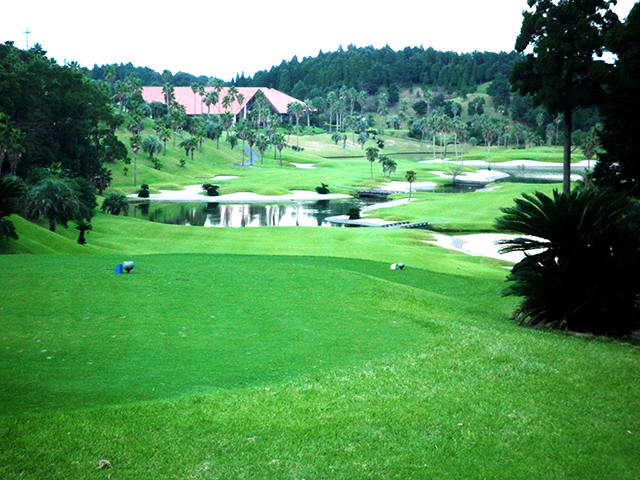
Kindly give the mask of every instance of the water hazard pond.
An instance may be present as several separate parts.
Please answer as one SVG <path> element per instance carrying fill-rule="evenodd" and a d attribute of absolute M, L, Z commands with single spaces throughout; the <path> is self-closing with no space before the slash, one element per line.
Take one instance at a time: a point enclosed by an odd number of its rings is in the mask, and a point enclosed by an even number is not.
<path fill-rule="evenodd" d="M 346 200 L 325 200 L 266 204 L 262 203 L 241 203 L 235 204 L 208 202 L 154 202 L 131 204 L 128 215 L 137 218 L 160 223 L 191 226 L 218 227 L 253 227 L 276 226 L 343 226 L 325 221 L 328 216 L 347 215 L 349 208 L 356 206 L 363 207 L 373 203 L 352 199 Z"/>

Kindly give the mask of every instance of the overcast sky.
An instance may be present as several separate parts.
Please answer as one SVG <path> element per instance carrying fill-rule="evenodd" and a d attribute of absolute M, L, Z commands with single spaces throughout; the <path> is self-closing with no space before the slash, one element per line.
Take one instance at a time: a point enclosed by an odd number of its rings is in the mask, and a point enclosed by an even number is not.
<path fill-rule="evenodd" d="M 165 69 L 221 78 L 228 81 L 243 71 L 247 77 L 293 57 L 316 56 L 320 50 L 327 52 L 349 45 L 383 47 L 386 43 L 395 50 L 421 45 L 444 51 L 468 52 L 477 51 L 512 51 L 520 28 L 523 10 L 527 8 L 527 0 L 408 0 L 380 3 L 350 0 L 334 2 L 305 2 L 290 0 L 232 2 L 194 0 L 168 3 L 143 0 L 110 0 L 103 2 L 83 0 L 8 0 L 0 9 L 0 42 L 12 40 L 18 48 L 25 48 L 27 28 L 29 46 L 38 43 L 58 62 L 75 61 L 88 68 L 109 63 L 131 63 L 135 66 L 147 66 L 159 72 Z M 636 0 L 619 0 L 615 10 L 621 18 L 625 17 Z"/>

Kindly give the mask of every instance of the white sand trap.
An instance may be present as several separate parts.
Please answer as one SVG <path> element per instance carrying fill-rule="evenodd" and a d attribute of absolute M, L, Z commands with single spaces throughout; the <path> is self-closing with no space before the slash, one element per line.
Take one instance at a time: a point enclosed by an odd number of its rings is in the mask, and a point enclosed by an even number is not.
<path fill-rule="evenodd" d="M 498 162 L 492 162 L 490 167 L 499 169 L 500 166 L 515 167 L 522 166 L 529 167 L 550 168 L 555 167 L 560 168 L 564 167 L 562 163 L 557 163 L 529 160 L 510 160 L 512 161 Z M 481 160 L 465 160 L 464 165 L 476 167 L 484 167 L 489 165 L 488 162 Z M 579 162 L 571 163 L 572 167 L 580 167 L 585 168 L 589 166 L 593 167 L 596 163 L 595 159 L 591 161 L 583 160 Z"/>
<path fill-rule="evenodd" d="M 225 195 L 221 195 L 213 197 L 205 195 L 201 185 L 191 185 L 180 191 L 168 190 L 161 190 L 159 194 L 151 194 L 147 200 L 153 201 L 174 202 L 207 202 L 230 203 L 271 203 L 295 201 L 308 201 L 353 198 L 349 195 L 339 194 L 328 194 L 324 195 L 309 191 L 294 191 L 290 194 L 280 195 L 264 196 L 249 192 L 241 192 Z M 132 194 L 127 197 L 138 198 L 136 194 Z"/>
<path fill-rule="evenodd" d="M 237 176 L 214 176 L 212 180 L 222 181 L 227 180 L 235 179 L 240 178 Z"/>
<path fill-rule="evenodd" d="M 457 181 L 461 183 L 469 182 L 470 183 L 491 183 L 503 178 L 509 177 L 509 174 L 497 171 L 483 169 L 475 172 L 466 172 L 457 176 Z M 436 172 L 432 172 L 444 178 L 452 179 L 452 175 L 449 175 L 444 172 Z"/>
<path fill-rule="evenodd" d="M 293 165 L 298 168 L 305 169 L 315 169 L 315 164 L 306 164 L 294 163 L 290 163 Z"/>
<path fill-rule="evenodd" d="M 399 191 L 409 193 L 409 182 L 392 181 L 392 182 L 384 184 L 379 188 L 382 190 L 386 190 Z M 412 191 L 427 190 L 432 190 L 436 187 L 436 183 L 430 182 L 414 182 L 412 185 Z"/>
<path fill-rule="evenodd" d="M 484 256 L 508 261 L 516 263 L 523 259 L 525 255 L 521 252 L 511 252 L 502 254 L 498 252 L 502 246 L 494 243 L 499 240 L 510 239 L 522 236 L 523 235 L 493 234 L 475 234 L 469 235 L 451 236 L 439 234 L 432 234 L 435 239 L 434 241 L 426 241 L 426 243 L 431 243 L 446 248 L 458 251 L 469 255 Z M 530 253 L 537 253 L 535 250 Z"/>

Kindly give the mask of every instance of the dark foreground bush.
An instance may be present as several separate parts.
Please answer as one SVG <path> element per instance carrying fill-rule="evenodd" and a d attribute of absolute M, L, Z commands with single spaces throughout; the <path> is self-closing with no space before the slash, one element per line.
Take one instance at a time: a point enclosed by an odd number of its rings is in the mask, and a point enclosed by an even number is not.
<path fill-rule="evenodd" d="M 497 227 L 503 231 L 518 232 L 528 236 L 502 242 L 503 252 L 522 251 L 528 256 L 515 265 L 507 279 L 511 284 L 505 291 L 505 295 L 515 295 L 524 298 L 514 315 L 519 322 L 534 326 L 546 326 L 573 331 L 615 336 L 625 335 L 637 328 L 640 316 L 639 302 L 640 296 L 640 216 L 638 206 L 626 197 L 609 190 L 577 189 L 566 196 L 554 191 L 553 199 L 539 192 L 516 199 L 516 206 L 501 209 L 506 215 L 497 219 Z"/>
<path fill-rule="evenodd" d="M 353 220 L 362 218 L 361 217 L 360 214 L 360 209 L 361 208 L 353 206 L 355 207 L 350 207 L 348 210 L 349 219 Z"/>

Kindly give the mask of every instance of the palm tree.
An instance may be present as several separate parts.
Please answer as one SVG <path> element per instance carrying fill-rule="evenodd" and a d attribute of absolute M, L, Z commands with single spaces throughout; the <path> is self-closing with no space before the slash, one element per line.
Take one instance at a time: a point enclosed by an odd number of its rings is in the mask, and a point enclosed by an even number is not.
<path fill-rule="evenodd" d="M 407 170 L 405 174 L 405 178 L 407 182 L 408 182 L 410 187 L 409 194 L 409 199 L 407 200 L 411 200 L 412 188 L 412 183 L 416 181 L 417 176 L 416 172 L 411 170 Z"/>
<path fill-rule="evenodd" d="M 299 118 L 303 115 L 304 109 L 303 105 L 299 102 L 292 102 L 288 104 L 287 109 L 290 116 L 292 115 L 296 118 L 296 123 L 297 145 L 299 148 Z"/>
<path fill-rule="evenodd" d="M 194 95 L 194 115 L 196 115 L 196 99 L 197 95 L 200 91 L 201 86 L 196 83 L 194 83 L 191 85 L 191 89 Z"/>
<path fill-rule="evenodd" d="M 238 102 L 240 111 L 244 102 L 245 98 L 243 94 L 241 93 L 237 93 L 235 97 L 237 102 Z"/>
<path fill-rule="evenodd" d="M 91 182 L 93 189 L 98 190 L 98 195 L 102 195 L 103 191 L 107 189 L 110 185 L 112 181 L 113 177 L 112 172 L 109 168 L 104 165 L 102 165 L 99 169 L 94 175 Z"/>
<path fill-rule="evenodd" d="M 235 128 L 236 136 L 242 140 L 243 147 L 242 150 L 242 165 L 245 165 L 245 142 L 249 135 L 249 131 L 251 127 L 247 120 L 243 120 L 237 123 Z"/>
<path fill-rule="evenodd" d="M 169 116 L 171 116 L 171 108 L 172 104 L 175 99 L 174 88 L 173 86 L 169 81 L 162 86 L 165 103 L 167 105 Z"/>
<path fill-rule="evenodd" d="M 581 143 L 580 147 L 585 157 L 588 161 L 588 168 L 590 168 L 590 162 L 600 146 L 600 137 L 599 133 L 600 129 L 600 125 L 598 124 L 590 129 L 589 131 L 583 133 L 580 139 Z"/>
<path fill-rule="evenodd" d="M 501 252 L 520 251 L 526 254 L 525 258 L 514 266 L 508 278 L 511 283 L 504 295 L 514 295 L 524 298 L 513 316 L 523 324 L 611 335 L 627 335 L 639 320 L 640 277 L 637 273 L 640 268 L 640 213 L 637 204 L 611 190 L 598 190 L 582 187 L 563 195 L 555 189 L 551 198 L 539 191 L 515 200 L 516 206 L 500 209 L 505 215 L 497 219 L 496 225 L 499 230 L 522 233 L 526 236 L 498 242 L 504 245 Z"/>
<path fill-rule="evenodd" d="M 279 150 L 280 165 L 282 168 L 282 151 L 286 143 L 285 142 L 285 135 L 281 133 L 277 133 L 276 136 L 274 143 L 275 147 Z"/>
<path fill-rule="evenodd" d="M 19 212 L 19 202 L 25 192 L 25 188 L 23 183 L 18 177 L 6 175 L 0 178 L 0 239 L 13 239 L 17 240 L 18 236 L 15 232 L 15 228 L 12 222 L 5 218 Z"/>
<path fill-rule="evenodd" d="M 126 196 L 121 193 L 117 192 L 110 192 L 104 200 L 101 208 L 103 212 L 114 215 L 118 215 L 122 212 L 126 214 L 129 208 L 129 204 Z"/>
<path fill-rule="evenodd" d="M 382 155 L 379 159 L 379 163 L 381 163 L 383 171 L 383 175 L 388 173 L 388 174 L 390 178 L 391 174 L 395 172 L 397 168 L 397 162 L 386 155 Z"/>
<path fill-rule="evenodd" d="M 364 115 L 368 98 L 368 94 L 364 91 L 361 91 L 357 93 L 356 98 L 357 103 L 359 104 L 361 109 L 360 114 Z"/>
<path fill-rule="evenodd" d="M 225 112 L 220 116 L 222 123 L 222 125 L 226 132 L 226 136 L 228 140 L 230 128 L 233 126 L 234 120 L 234 115 L 230 112 Z"/>
<path fill-rule="evenodd" d="M 211 105 L 216 105 L 219 101 L 219 95 L 217 91 L 216 90 L 212 90 L 212 91 L 207 92 L 205 96 L 204 102 L 208 109 L 208 113 L 210 116 L 210 111 Z"/>
<path fill-rule="evenodd" d="M 305 99 L 304 102 L 304 111 L 307 118 L 307 128 L 310 128 L 310 118 L 311 114 L 315 109 L 313 103 L 313 101 L 309 99 Z"/>
<path fill-rule="evenodd" d="M 137 158 L 140 148 L 141 139 L 140 135 L 132 135 L 131 139 L 130 137 L 131 148 L 134 155 L 134 163 L 133 184 L 134 188 L 137 184 Z"/>
<path fill-rule="evenodd" d="M 154 153 L 159 152 L 163 147 L 161 140 L 157 136 L 153 135 L 148 135 L 142 142 L 142 148 L 145 152 L 149 154 L 149 158 L 153 161 Z"/>
<path fill-rule="evenodd" d="M 260 154 L 261 158 L 261 166 L 263 166 L 263 159 L 265 151 L 266 151 L 270 144 L 268 137 L 262 133 L 260 133 L 256 139 L 256 140 L 255 144 Z"/>
<path fill-rule="evenodd" d="M 164 149 L 164 154 L 166 154 L 166 145 L 172 134 L 172 130 L 170 128 L 164 127 L 163 127 L 159 133 L 158 135 L 160 140 L 162 141 Z"/>
<path fill-rule="evenodd" d="M 71 186 L 65 180 L 57 178 L 48 178 L 43 180 L 36 185 L 28 192 L 25 207 L 28 214 L 32 219 L 37 219 L 41 216 L 45 217 L 48 221 L 50 231 L 55 232 L 58 222 L 66 227 L 69 220 L 73 219 L 79 210 L 80 205 L 77 194 Z"/>
<path fill-rule="evenodd" d="M 91 231 L 93 227 L 90 222 L 89 222 L 84 219 L 79 219 L 81 220 L 76 221 L 76 228 L 79 232 L 79 236 L 77 242 L 78 244 L 82 245 L 86 245 L 85 232 Z"/>
<path fill-rule="evenodd" d="M 373 164 L 376 160 L 378 157 L 379 153 L 379 149 L 376 147 L 368 147 L 366 150 L 365 155 L 366 159 L 370 162 L 371 170 L 371 178 L 373 178 Z"/>
<path fill-rule="evenodd" d="M 181 141 L 179 146 L 185 149 L 185 152 L 187 157 L 191 154 L 191 159 L 193 160 L 194 151 L 198 148 L 198 140 L 194 137 L 187 137 Z"/>
<path fill-rule="evenodd" d="M 333 132 L 332 131 L 332 115 L 334 103 L 335 103 L 338 97 L 335 91 L 330 91 L 327 96 L 327 103 L 329 107 L 329 133 Z"/>

